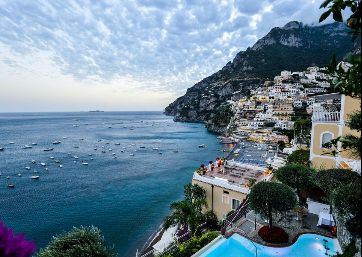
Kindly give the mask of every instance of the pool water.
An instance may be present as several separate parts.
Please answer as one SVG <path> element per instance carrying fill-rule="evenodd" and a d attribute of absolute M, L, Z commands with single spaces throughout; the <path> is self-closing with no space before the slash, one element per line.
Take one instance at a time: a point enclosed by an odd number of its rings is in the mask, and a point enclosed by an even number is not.
<path fill-rule="evenodd" d="M 272 257 L 276 256 L 281 257 L 322 257 L 333 256 L 338 252 L 340 252 L 340 247 L 337 240 L 314 234 L 302 234 L 295 243 L 290 246 L 277 248 L 265 246 L 252 242 L 248 239 L 238 234 L 235 234 L 228 239 L 221 238 L 213 243 L 208 250 L 204 249 L 203 253 L 194 255 L 200 257 Z"/>

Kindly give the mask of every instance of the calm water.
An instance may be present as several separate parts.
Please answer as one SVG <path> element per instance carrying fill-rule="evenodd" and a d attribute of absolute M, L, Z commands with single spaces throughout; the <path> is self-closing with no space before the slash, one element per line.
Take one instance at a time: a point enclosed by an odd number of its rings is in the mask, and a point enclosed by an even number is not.
<path fill-rule="evenodd" d="M 193 171 L 202 162 L 207 162 L 210 158 L 222 155 L 220 145 L 213 134 L 208 133 L 202 124 L 178 123 L 160 113 L 122 112 L 85 113 L 41 113 L 19 114 L 0 114 L 0 145 L 6 148 L 0 154 L 0 219 L 17 232 L 24 232 L 27 238 L 36 241 L 38 248 L 46 245 L 54 234 L 82 225 L 95 225 L 102 230 L 108 243 L 113 244 L 120 256 L 134 256 L 135 252 L 161 223 L 164 216 L 169 213 L 169 203 L 182 198 L 183 185 L 191 181 Z M 21 149 L 25 145 L 30 145 L 36 143 L 31 149 Z M 47 152 L 42 150 L 51 146 L 55 151 Z M 33 175 L 41 176 L 39 180 L 29 179 Z M 7 184 L 15 184 L 15 189 L 8 188 Z M 51 143 L 57 140 L 62 141 L 57 146 Z M 41 162 L 46 163 L 48 170 L 41 166 Z M 206 144 L 206 148 L 197 148 L 201 144 Z M 32 164 L 30 160 L 35 160 L 37 164 Z M 81 164 L 87 161 L 88 165 Z M 24 168 L 28 166 L 30 170 Z"/>

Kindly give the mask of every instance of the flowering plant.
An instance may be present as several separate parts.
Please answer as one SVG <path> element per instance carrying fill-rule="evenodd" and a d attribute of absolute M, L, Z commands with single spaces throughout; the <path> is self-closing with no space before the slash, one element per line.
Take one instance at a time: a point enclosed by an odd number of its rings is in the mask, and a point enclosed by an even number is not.
<path fill-rule="evenodd" d="M 14 235 L 13 231 L 12 229 L 8 229 L 2 221 L 0 221 L 0 256 L 3 257 L 30 257 L 35 251 L 35 244 L 33 241 L 29 241 L 25 240 L 25 238 L 23 234 Z"/>

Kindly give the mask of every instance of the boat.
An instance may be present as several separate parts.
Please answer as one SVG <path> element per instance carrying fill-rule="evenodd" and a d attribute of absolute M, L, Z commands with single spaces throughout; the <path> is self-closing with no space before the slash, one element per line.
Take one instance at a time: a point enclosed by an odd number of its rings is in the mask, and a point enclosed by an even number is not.
<path fill-rule="evenodd" d="M 60 163 L 60 160 L 55 160 L 55 163 Z"/>
<path fill-rule="evenodd" d="M 41 163 L 40 162 L 41 166 L 46 166 L 46 163 Z"/>
<path fill-rule="evenodd" d="M 156 148 L 153 148 L 153 150 L 158 150 L 157 146 Z"/>
<path fill-rule="evenodd" d="M 82 165 L 88 165 L 88 163 L 86 162 L 82 162 Z"/>
<path fill-rule="evenodd" d="M 31 163 L 34 164 L 37 162 L 34 160 L 32 160 Z"/>
<path fill-rule="evenodd" d="M 32 143 L 33 146 L 37 145 L 37 143 Z"/>
<path fill-rule="evenodd" d="M 0 151 L 4 151 L 4 148 L 2 147 L 0 147 Z"/>
<path fill-rule="evenodd" d="M 234 152 L 234 154 L 239 154 L 240 150 L 241 149 L 235 149 Z"/>
<path fill-rule="evenodd" d="M 16 174 L 20 177 L 23 175 L 20 173 Z"/>
<path fill-rule="evenodd" d="M 55 158 L 52 156 L 48 158 L 53 159 Z"/>
<path fill-rule="evenodd" d="M 60 144 L 62 142 L 60 141 L 55 141 L 51 144 L 57 145 L 55 144 Z"/>
<path fill-rule="evenodd" d="M 16 186 L 13 184 L 8 184 L 9 189 L 10 188 L 14 188 Z"/>
<path fill-rule="evenodd" d="M 251 157 L 251 155 L 249 154 L 245 155 L 248 157 Z"/>
<path fill-rule="evenodd" d="M 104 150 L 100 151 L 103 153 L 106 153 L 106 151 Z"/>
<path fill-rule="evenodd" d="M 16 144 L 12 141 L 10 141 L 9 144 Z"/>
<path fill-rule="evenodd" d="M 109 147 L 108 151 L 112 151 L 111 147 L 110 149 Z"/>
<path fill-rule="evenodd" d="M 161 155 L 164 153 L 160 152 L 158 153 Z"/>
<path fill-rule="evenodd" d="M 140 148 L 144 149 L 146 147 L 144 146 L 140 146 Z"/>
<path fill-rule="evenodd" d="M 115 142 L 115 145 L 119 145 L 121 144 L 117 142 L 116 144 Z"/>
<path fill-rule="evenodd" d="M 47 148 L 42 151 L 52 151 L 54 149 L 52 148 Z"/>
<path fill-rule="evenodd" d="M 202 144 L 197 147 L 201 148 L 205 148 L 206 147 L 205 144 Z"/>
<path fill-rule="evenodd" d="M 92 154 L 88 154 L 88 156 L 92 156 Z"/>
<path fill-rule="evenodd" d="M 73 148 L 79 148 L 79 146 L 73 146 Z"/>
<path fill-rule="evenodd" d="M 76 156 L 72 156 L 76 159 L 80 158 L 77 156 Z"/>
<path fill-rule="evenodd" d="M 68 138 L 64 136 L 61 138 L 66 139 Z"/>
<path fill-rule="evenodd" d="M 131 153 L 131 154 L 128 155 L 133 156 L 135 155 Z"/>
<path fill-rule="evenodd" d="M 39 179 L 39 176 L 32 176 L 29 178 L 34 179 Z"/>
<path fill-rule="evenodd" d="M 25 149 L 29 149 L 33 147 L 29 145 L 28 145 L 26 145 L 22 148 Z"/>
<path fill-rule="evenodd" d="M 62 166 L 64 165 L 59 165 L 60 168 L 64 167 Z"/>
<path fill-rule="evenodd" d="M 94 148 L 95 152 L 97 149 L 98 148 Z"/>
<path fill-rule="evenodd" d="M 25 169 L 30 170 L 30 167 L 28 166 L 26 167 L 25 168 Z"/>
<path fill-rule="evenodd" d="M 116 155 L 116 153 L 112 153 L 112 155 Z"/>

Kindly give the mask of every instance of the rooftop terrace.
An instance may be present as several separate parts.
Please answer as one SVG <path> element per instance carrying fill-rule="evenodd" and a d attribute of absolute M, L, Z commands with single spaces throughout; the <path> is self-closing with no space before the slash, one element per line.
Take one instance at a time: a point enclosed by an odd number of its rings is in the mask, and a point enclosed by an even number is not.
<path fill-rule="evenodd" d="M 252 181 L 258 182 L 264 180 L 270 180 L 271 176 L 266 168 L 253 165 L 245 164 L 230 160 L 232 161 L 228 161 L 224 167 L 215 167 L 213 171 L 209 171 L 202 175 L 201 175 L 196 172 L 195 171 L 193 179 L 203 182 L 215 185 L 229 189 L 239 192 L 249 194 L 249 188 L 248 184 Z"/>

